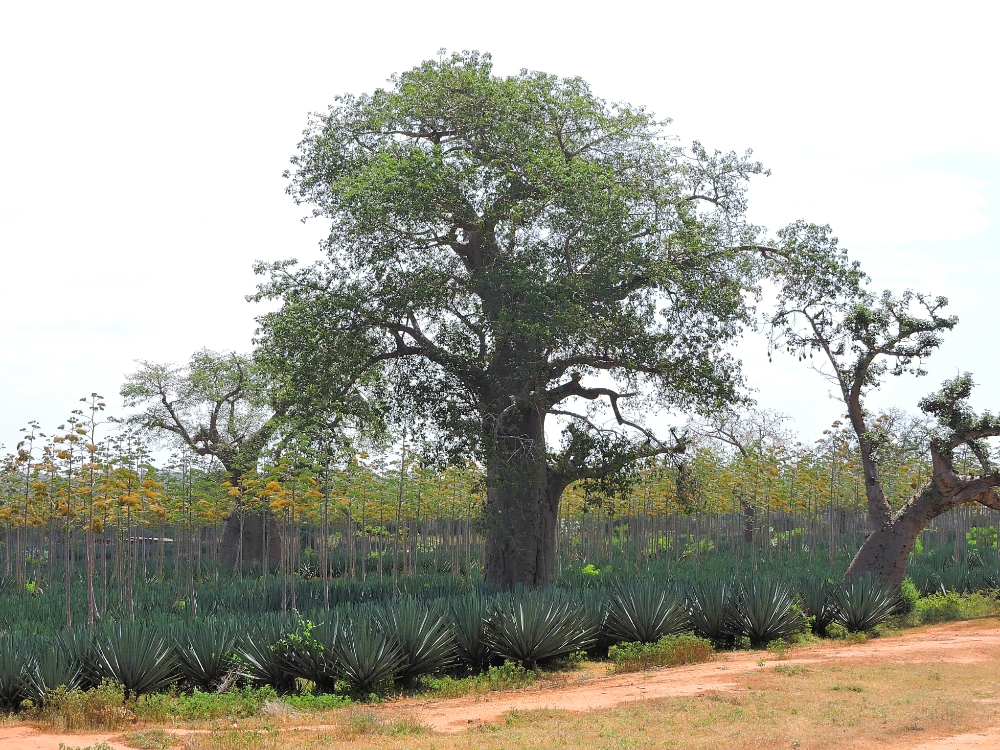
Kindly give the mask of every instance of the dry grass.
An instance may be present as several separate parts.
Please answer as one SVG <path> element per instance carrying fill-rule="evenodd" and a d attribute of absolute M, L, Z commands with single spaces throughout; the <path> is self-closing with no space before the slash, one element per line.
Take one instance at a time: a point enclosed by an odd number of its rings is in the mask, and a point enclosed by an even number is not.
<path fill-rule="evenodd" d="M 326 714 L 332 725 L 320 731 L 294 730 L 280 732 L 275 724 L 236 731 L 220 731 L 189 738 L 186 748 L 201 750 L 301 750 L 375 748 L 383 750 L 485 750 L 587 748 L 610 750 L 641 748 L 682 748 L 694 750 L 724 747 L 730 750 L 790 747 L 824 749 L 909 747 L 932 738 L 1000 724 L 1000 704 L 983 700 L 997 697 L 996 661 L 963 664 L 933 663 L 871 665 L 859 662 L 853 665 L 777 665 L 739 679 L 739 690 L 713 691 L 694 697 L 662 699 L 581 714 L 556 711 L 510 712 L 502 720 L 458 734 L 444 735 L 426 731 L 414 718 L 392 717 L 383 712 L 343 710 Z"/>

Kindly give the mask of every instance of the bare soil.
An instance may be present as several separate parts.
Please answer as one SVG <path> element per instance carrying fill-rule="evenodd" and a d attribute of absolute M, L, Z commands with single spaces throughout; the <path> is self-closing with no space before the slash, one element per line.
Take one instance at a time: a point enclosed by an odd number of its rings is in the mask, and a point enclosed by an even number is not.
<path fill-rule="evenodd" d="M 856 665 L 941 663 L 964 664 L 993 661 L 1000 667 L 1000 623 L 996 619 L 932 626 L 849 646 L 827 642 L 810 647 L 792 649 L 783 660 L 768 652 L 744 652 L 724 654 L 711 663 L 608 676 L 601 665 L 593 664 L 554 683 L 548 680 L 522 690 L 456 699 L 408 699 L 378 707 L 376 712 L 388 718 L 410 717 L 439 733 L 455 733 L 500 721 L 513 712 L 555 710 L 579 713 L 652 699 L 736 690 L 745 675 L 767 676 L 768 670 L 804 665 Z M 74 748 L 105 742 L 115 749 L 126 749 L 121 733 L 52 734 L 28 725 L 0 726 L 0 750 L 58 750 L 60 743 Z M 886 750 L 975 750 L 1000 747 L 1000 727 L 914 743 L 901 737 L 898 744 L 878 746 Z M 294 729 L 322 731 L 336 729 L 337 725 L 302 725 L 302 716 L 283 724 L 282 732 Z M 182 735 L 197 730 L 166 730 Z"/>

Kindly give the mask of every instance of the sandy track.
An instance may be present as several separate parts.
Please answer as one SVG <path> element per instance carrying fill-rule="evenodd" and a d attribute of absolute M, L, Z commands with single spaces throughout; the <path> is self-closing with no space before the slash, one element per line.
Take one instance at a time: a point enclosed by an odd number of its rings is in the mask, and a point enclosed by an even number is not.
<path fill-rule="evenodd" d="M 735 689 L 734 677 L 762 670 L 758 663 L 762 656 L 767 660 L 763 669 L 770 669 L 776 664 L 813 664 L 862 660 L 866 662 L 897 663 L 939 662 L 968 663 L 993 659 L 1000 661 L 1000 628 L 969 623 L 957 623 L 845 647 L 822 646 L 794 651 L 795 657 L 778 662 L 771 661 L 768 654 L 752 653 L 724 654 L 720 660 L 704 664 L 607 677 L 585 675 L 570 684 L 488 695 L 484 698 L 467 698 L 394 704 L 395 710 L 403 710 L 438 732 L 454 732 L 498 720 L 511 710 L 524 711 L 551 709 L 579 712 L 624 704 L 633 701 Z"/>
<path fill-rule="evenodd" d="M 969 663 L 990 660 L 1000 662 L 1000 623 L 994 621 L 953 623 L 855 645 L 838 647 L 827 644 L 793 651 L 795 657 L 775 662 L 769 654 L 753 653 L 724 654 L 719 660 L 703 664 L 622 675 L 605 676 L 597 672 L 576 673 L 567 682 L 553 686 L 548 680 L 525 690 L 458 699 L 400 701 L 378 709 L 387 715 L 409 715 L 438 732 L 452 733 L 500 720 L 509 712 L 550 709 L 581 712 L 657 698 L 730 690 L 738 687 L 737 677 L 783 665 L 863 662 L 868 663 L 917 663 L 930 662 Z M 0 750 L 58 750 L 60 742 L 73 747 L 105 742 L 118 749 L 124 749 L 119 733 L 49 734 L 24 725 L 0 728 Z M 911 745 L 909 750 L 982 750 L 1000 747 L 1000 728 Z M 317 724 L 294 727 L 301 730 L 327 730 L 336 728 Z M 762 657 L 767 660 L 763 667 L 757 664 Z"/>

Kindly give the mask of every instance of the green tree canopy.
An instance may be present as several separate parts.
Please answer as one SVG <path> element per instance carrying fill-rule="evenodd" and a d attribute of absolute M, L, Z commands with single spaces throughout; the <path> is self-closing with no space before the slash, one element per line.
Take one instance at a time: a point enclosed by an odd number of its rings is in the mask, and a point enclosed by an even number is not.
<path fill-rule="evenodd" d="M 257 268 L 270 276 L 256 297 L 282 300 L 280 309 L 261 317 L 261 354 L 294 395 L 327 397 L 362 383 L 371 403 L 395 403 L 397 419 L 436 435 L 444 451 L 480 457 L 487 471 L 488 579 L 502 584 L 550 582 L 553 577 L 554 518 L 562 491 L 571 480 L 615 477 L 635 459 L 678 449 L 676 442 L 654 436 L 644 417 L 655 409 L 717 407 L 738 398 L 739 364 L 726 353 L 726 345 L 749 320 L 748 293 L 755 285 L 754 228 L 744 220 L 746 179 L 764 170 L 746 157 L 678 146 L 645 109 L 598 99 L 583 80 L 527 71 L 504 77 L 493 74 L 490 56 L 464 52 L 428 62 L 391 79 L 391 86 L 365 95 L 339 97 L 327 113 L 312 118 L 289 173 L 291 195 L 331 223 L 324 261 L 302 269 L 289 260 Z M 565 427 L 558 450 L 546 447 L 546 416 L 555 415 Z"/>

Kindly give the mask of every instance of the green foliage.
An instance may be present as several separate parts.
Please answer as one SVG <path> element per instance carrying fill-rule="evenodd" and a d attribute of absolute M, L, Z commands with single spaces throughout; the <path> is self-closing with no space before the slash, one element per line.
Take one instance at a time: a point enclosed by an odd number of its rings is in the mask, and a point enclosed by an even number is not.
<path fill-rule="evenodd" d="M 998 610 L 995 599 L 978 594 L 963 597 L 955 591 L 945 594 L 935 594 L 918 599 L 913 614 L 919 624 L 929 624 L 964 619 L 973 616 L 980 616 L 984 614 L 995 614 Z"/>
<path fill-rule="evenodd" d="M 451 604 L 451 614 L 454 630 L 456 652 L 460 660 L 474 671 L 481 671 L 487 667 L 493 656 L 487 636 L 487 619 L 490 613 L 491 603 L 487 597 L 479 594 L 454 599 Z"/>
<path fill-rule="evenodd" d="M 831 586 L 828 580 L 824 578 L 808 578 L 800 581 L 799 590 L 805 610 L 811 621 L 810 624 L 813 631 L 820 635 L 824 634 L 830 623 L 834 621 L 836 610 L 831 599 Z"/>
<path fill-rule="evenodd" d="M 846 581 L 832 592 L 832 598 L 836 608 L 835 620 L 852 632 L 866 632 L 885 621 L 898 611 L 900 603 L 899 594 L 871 576 L 861 576 Z"/>
<path fill-rule="evenodd" d="M 271 687 L 256 688 L 245 686 L 231 688 L 224 693 L 203 692 L 197 689 L 189 693 L 169 692 L 142 696 L 135 701 L 133 710 L 137 719 L 150 722 L 200 721 L 220 719 L 239 719 L 258 715 L 268 701 L 276 699 L 276 694 Z"/>
<path fill-rule="evenodd" d="M 472 694 L 482 694 L 499 691 L 519 689 L 534 684 L 538 674 L 537 670 L 530 670 L 518 663 L 506 660 L 502 666 L 492 666 L 483 673 L 463 678 L 458 678 L 448 675 L 440 677 L 424 676 L 420 682 L 442 698 L 457 697 Z"/>
<path fill-rule="evenodd" d="M 802 631 L 806 623 L 804 615 L 795 605 L 794 597 L 790 588 L 780 580 L 755 578 L 736 586 L 730 611 L 730 630 L 748 638 L 752 646 L 761 646 L 779 638 L 788 638 Z"/>
<path fill-rule="evenodd" d="M 652 581 L 642 581 L 618 587 L 611 595 L 605 627 L 615 641 L 652 643 L 685 629 L 689 623 L 687 610 L 683 599 L 671 593 L 667 588 Z"/>
<path fill-rule="evenodd" d="M 23 685 L 27 697 L 37 704 L 45 703 L 49 693 L 59 687 L 64 687 L 71 690 L 79 686 L 81 681 L 83 666 L 62 640 L 57 640 L 41 648 L 36 648 L 34 656 L 25 669 Z"/>
<path fill-rule="evenodd" d="M 330 693 L 321 694 L 296 694 L 284 696 L 282 702 L 297 710 L 314 711 L 323 711 L 350 705 L 352 700 L 347 696 Z"/>
<path fill-rule="evenodd" d="M 183 741 L 178 736 L 161 729 L 143 729 L 126 733 L 125 738 L 129 747 L 139 750 L 167 750 L 178 745 Z"/>
<path fill-rule="evenodd" d="M 529 668 L 543 661 L 586 648 L 593 642 L 596 635 L 594 626 L 584 606 L 570 598 L 551 591 L 538 590 L 499 595 L 494 602 L 489 616 L 488 637 L 491 645 L 497 655 L 506 660 L 516 661 Z"/>
<path fill-rule="evenodd" d="M 913 612 L 919 599 L 920 594 L 911 578 L 908 575 L 903 581 L 899 593 L 899 604 L 897 612 L 902 615 L 907 615 Z"/>
<path fill-rule="evenodd" d="M 116 730 L 128 725 L 134 720 L 133 701 L 127 701 L 123 686 L 106 679 L 99 686 L 88 689 L 58 687 L 48 695 L 45 704 L 31 708 L 31 719 L 45 726 L 60 731 L 74 731 L 92 729 Z"/>
<path fill-rule="evenodd" d="M 637 671 L 662 666 L 672 666 L 699 663 L 712 659 L 715 653 L 712 643 L 708 640 L 695 635 L 682 633 L 663 637 L 654 643 L 622 643 L 609 648 L 609 656 L 614 664 L 616 672 L 624 672 Z"/>

